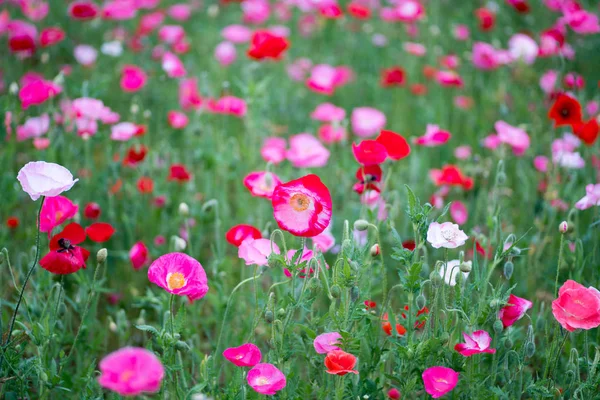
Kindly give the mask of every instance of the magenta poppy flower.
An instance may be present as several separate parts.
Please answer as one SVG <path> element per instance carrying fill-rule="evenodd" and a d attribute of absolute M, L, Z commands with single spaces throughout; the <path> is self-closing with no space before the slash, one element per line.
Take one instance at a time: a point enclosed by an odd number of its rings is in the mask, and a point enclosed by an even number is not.
<path fill-rule="evenodd" d="M 427 369 L 423 372 L 422 377 L 424 383 L 425 391 L 434 398 L 438 398 L 443 396 L 454 389 L 458 382 L 459 374 L 450 368 L 448 368 L 441 366 L 435 366 Z"/>
<path fill-rule="evenodd" d="M 260 363 L 253 367 L 247 374 L 247 382 L 256 392 L 265 395 L 274 395 L 278 391 L 282 390 L 286 385 L 286 379 L 284 374 L 277 368 L 274 365 L 266 363 Z"/>
<path fill-rule="evenodd" d="M 266 162 L 270 162 L 273 164 L 278 164 L 285 160 L 286 150 L 287 144 L 285 138 L 270 137 L 266 138 L 261 149 L 261 155 Z"/>
<path fill-rule="evenodd" d="M 160 257 L 151 264 L 148 270 L 148 277 L 150 281 L 161 287 L 171 294 L 182 296 L 187 296 L 191 302 L 205 296 L 209 289 L 206 274 L 201 264 L 193 258 L 183 253 L 169 253 Z"/>
<path fill-rule="evenodd" d="M 43 103 L 49 99 L 54 97 L 62 92 L 62 88 L 53 82 L 39 78 L 23 84 L 18 95 L 21 105 L 24 110 L 33 105 L 38 105 Z"/>
<path fill-rule="evenodd" d="M 229 25 L 222 29 L 221 36 L 226 40 L 230 42 L 238 44 L 243 43 L 250 41 L 252 34 L 252 30 L 244 25 L 237 25 Z"/>
<path fill-rule="evenodd" d="M 533 304 L 532 302 L 523 298 L 518 297 L 513 294 L 510 294 L 507 304 L 503 308 L 499 310 L 498 314 L 498 318 L 502 321 L 504 328 L 508 327 L 512 325 L 518 320 L 524 316 L 528 309 L 532 308 Z"/>
<path fill-rule="evenodd" d="M 469 214 L 467 208 L 463 202 L 459 201 L 453 201 L 450 207 L 450 214 L 452 218 L 457 224 L 462 225 L 466 223 L 468 219 Z"/>
<path fill-rule="evenodd" d="M 40 196 L 53 197 L 71 189 L 78 179 L 73 180 L 73 175 L 64 167 L 60 165 L 52 163 L 48 163 L 43 161 L 28 162 L 18 173 L 17 178 L 21 185 L 23 190 L 30 196 L 33 201 L 37 200 Z"/>
<path fill-rule="evenodd" d="M 137 241 L 132 247 L 129 252 L 129 258 L 132 265 L 135 270 L 138 270 L 143 267 L 149 264 L 151 260 L 147 246 L 141 241 Z"/>
<path fill-rule="evenodd" d="M 121 79 L 120 84 L 123 91 L 128 92 L 135 92 L 141 89 L 145 86 L 147 80 L 147 76 L 143 69 L 134 65 L 125 65 L 121 72 Z"/>
<path fill-rule="evenodd" d="M 424 146 L 429 147 L 439 146 L 445 144 L 451 137 L 450 132 L 442 130 L 436 125 L 428 124 L 426 128 L 426 132 L 423 136 L 419 137 L 415 140 L 415 144 Z"/>
<path fill-rule="evenodd" d="M 341 334 L 337 332 L 330 332 L 319 335 L 314 339 L 313 344 L 316 352 L 320 354 L 325 354 L 331 351 L 336 350 L 341 350 L 337 345 L 340 338 L 341 338 Z"/>
<path fill-rule="evenodd" d="M 40 217 L 40 232 L 50 232 L 55 228 L 67 220 L 73 218 L 78 211 L 79 207 L 64 196 L 58 196 L 54 197 L 48 197 L 43 204 Z"/>
<path fill-rule="evenodd" d="M 185 76 L 187 73 L 182 61 L 174 54 L 170 52 L 166 52 L 162 57 L 162 67 L 165 72 L 171 78 L 177 78 Z"/>
<path fill-rule="evenodd" d="M 373 136 L 381 131 L 384 127 L 386 123 L 386 117 L 382 112 L 376 109 L 368 107 L 359 107 L 352 110 L 351 121 L 352 129 L 355 134 L 360 137 L 368 137 Z"/>
<path fill-rule="evenodd" d="M 274 216 L 280 228 L 290 232 L 295 236 L 308 237 L 312 237 L 321 233 L 326 229 L 330 222 L 332 213 L 332 206 L 331 197 L 328 188 L 323 184 L 318 176 L 311 174 L 301 178 L 280 185 L 275 188 L 272 199 L 272 203 L 274 211 Z"/>
<path fill-rule="evenodd" d="M 69 16 L 74 19 L 79 20 L 89 20 L 95 18 L 99 11 L 98 6 L 90 0 L 78 0 L 69 4 L 68 11 Z"/>
<path fill-rule="evenodd" d="M 240 346 L 226 349 L 223 353 L 223 355 L 226 359 L 232 363 L 237 366 L 246 367 L 253 367 L 259 363 L 262 357 L 260 349 L 255 345 L 251 343 L 247 343 Z"/>
<path fill-rule="evenodd" d="M 295 168 L 314 168 L 323 167 L 327 164 L 330 154 L 329 150 L 324 147 L 319 140 L 309 133 L 302 133 L 292 136 L 290 139 L 290 148 L 286 153 L 286 157 L 292 164 Z"/>
<path fill-rule="evenodd" d="M 274 191 L 275 187 L 282 183 L 282 182 L 276 174 L 264 171 L 260 171 L 256 172 L 252 172 L 245 177 L 243 183 L 253 196 L 271 199 Z"/>
<path fill-rule="evenodd" d="M 275 254 L 280 254 L 279 247 L 268 239 L 258 238 L 260 239 L 247 238 L 238 246 L 238 257 L 242 259 L 246 262 L 246 265 L 254 265 L 263 266 L 268 264 L 268 257 L 270 256 L 272 248 Z"/>
<path fill-rule="evenodd" d="M 209 100 L 207 104 L 208 110 L 216 114 L 232 115 L 240 118 L 245 116 L 247 112 L 247 105 L 244 99 L 239 98 L 234 96 L 225 96 L 215 100 Z"/>
<path fill-rule="evenodd" d="M 587 288 L 580 284 L 572 280 L 567 280 L 559 290 L 558 298 L 552 302 L 552 311 L 554 316 L 564 329 L 572 332 L 578 329 L 589 330 L 600 326 L 600 291 L 593 287 Z"/>
<path fill-rule="evenodd" d="M 455 345 L 455 350 L 465 357 L 468 357 L 475 354 L 486 353 L 494 354 L 496 351 L 496 349 L 490 349 L 491 339 L 490 335 L 484 330 L 475 331 L 472 335 L 466 334 L 468 333 L 463 332 L 465 343 L 459 343 Z"/>
<path fill-rule="evenodd" d="M 254 239 L 258 239 L 262 238 L 262 234 L 258 229 L 251 225 L 240 224 L 234 226 L 227 231 L 226 236 L 226 240 L 231 244 L 237 247 L 241 245 L 243 241 L 249 238 Z"/>
<path fill-rule="evenodd" d="M 199 93 L 197 79 L 195 78 L 190 78 L 188 79 L 184 79 L 180 82 L 178 95 L 179 97 L 179 103 L 182 109 L 186 111 L 193 109 L 199 109 L 202 104 L 202 98 Z"/>
<path fill-rule="evenodd" d="M 98 381 L 101 386 L 117 393 L 123 396 L 135 396 L 144 393 L 153 393 L 159 391 L 164 375 L 164 369 L 158 357 L 152 352 L 144 348 L 130 347 L 125 347 L 108 355 L 101 360 L 99 367 L 101 374 Z"/>
<path fill-rule="evenodd" d="M 59 27 L 48 27 L 43 30 L 40 34 L 40 43 L 42 47 L 49 47 L 54 45 L 62 41 L 66 37 L 66 33 Z"/>

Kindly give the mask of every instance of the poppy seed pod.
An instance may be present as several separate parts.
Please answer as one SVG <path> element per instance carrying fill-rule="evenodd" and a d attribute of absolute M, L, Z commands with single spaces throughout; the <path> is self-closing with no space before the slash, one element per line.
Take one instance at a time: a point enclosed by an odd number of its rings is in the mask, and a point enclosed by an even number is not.
<path fill-rule="evenodd" d="M 190 212 L 189 206 L 185 203 L 183 202 L 179 204 L 179 206 L 178 211 L 181 216 L 188 216 Z"/>
<path fill-rule="evenodd" d="M 361 219 L 354 221 L 354 229 L 356 229 L 358 231 L 364 231 L 368 229 L 369 223 L 365 220 Z"/>

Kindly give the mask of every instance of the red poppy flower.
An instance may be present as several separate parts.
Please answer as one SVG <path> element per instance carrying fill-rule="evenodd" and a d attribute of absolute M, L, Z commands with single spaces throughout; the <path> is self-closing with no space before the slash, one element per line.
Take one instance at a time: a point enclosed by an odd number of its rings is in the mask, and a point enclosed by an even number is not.
<path fill-rule="evenodd" d="M 99 205 L 95 202 L 91 202 L 87 204 L 86 205 L 84 209 L 84 216 L 89 219 L 95 219 L 99 217 L 101 213 L 101 209 Z"/>
<path fill-rule="evenodd" d="M 366 166 L 379 164 L 383 163 L 386 159 L 388 155 L 386 148 L 384 145 L 374 140 L 364 140 L 358 145 L 352 143 L 352 149 L 356 160 L 361 164 Z"/>
<path fill-rule="evenodd" d="M 488 31 L 494 28 L 495 20 L 495 14 L 487 8 L 480 8 L 475 11 L 475 15 L 479 22 L 479 26 L 482 31 Z"/>
<path fill-rule="evenodd" d="M 52 273 L 59 274 L 68 274 L 73 273 L 86 266 L 85 262 L 89 256 L 89 251 L 80 247 L 76 246 L 84 241 L 86 237 L 84 229 L 78 223 L 70 223 L 58 234 L 52 237 L 50 241 L 50 252 L 43 257 L 40 261 L 40 265 L 45 269 Z"/>
<path fill-rule="evenodd" d="M 77 20 L 89 20 L 95 18 L 98 14 L 99 10 L 97 5 L 90 1 L 84 0 L 80 1 L 76 1 L 69 4 L 68 11 L 70 17 Z"/>
<path fill-rule="evenodd" d="M 361 20 L 369 19 L 371 15 L 371 10 L 367 7 L 357 2 L 352 2 L 348 5 L 347 9 L 349 14 L 355 18 Z"/>
<path fill-rule="evenodd" d="M 337 19 L 341 17 L 343 13 L 342 14 L 342 10 L 338 4 L 328 4 L 321 6 L 319 9 L 319 13 L 324 17 L 328 19 Z"/>
<path fill-rule="evenodd" d="M 430 176 L 436 186 L 441 186 L 445 185 L 452 186 L 459 186 L 466 190 L 472 189 L 474 183 L 472 178 L 468 177 L 464 175 L 460 168 L 454 165 L 445 165 L 441 170 L 437 169 L 432 169 L 430 172 Z"/>
<path fill-rule="evenodd" d="M 382 69 L 381 74 L 381 86 L 384 87 L 403 86 L 405 82 L 405 72 L 400 66 L 395 66 L 387 69 Z"/>
<path fill-rule="evenodd" d="M 134 145 L 129 148 L 123 160 L 123 165 L 131 167 L 135 166 L 144 160 L 147 154 L 148 150 L 147 146 L 141 145 Z"/>
<path fill-rule="evenodd" d="M 528 2 L 527 4 L 527 0 L 506 0 L 507 3 L 520 13 L 525 13 L 529 12 L 530 8 Z"/>
<path fill-rule="evenodd" d="M 382 329 L 383 329 L 385 333 L 389 336 L 391 336 L 392 332 L 392 328 L 391 324 L 388 320 L 388 315 L 386 312 L 383 317 Z M 401 336 L 405 334 L 406 330 L 404 326 L 400 324 L 396 323 L 396 332 Z"/>
<path fill-rule="evenodd" d="M 569 125 L 580 124 L 582 121 L 582 109 L 580 104 L 576 99 L 564 94 L 559 94 L 550 110 L 548 115 L 554 122 L 554 127 Z"/>
<path fill-rule="evenodd" d="M 191 175 L 185 166 L 181 164 L 173 164 L 170 168 L 168 179 L 170 181 L 187 182 L 191 180 Z"/>
<path fill-rule="evenodd" d="M 355 367 L 357 361 L 355 356 L 349 353 L 347 353 L 341 350 L 334 350 L 327 353 L 324 363 L 327 368 L 327 373 L 332 374 L 338 375 L 342 376 L 350 373 L 358 374 L 358 371 L 352 369 Z"/>
<path fill-rule="evenodd" d="M 387 152 L 388 157 L 394 160 L 399 160 L 404 158 L 409 155 L 411 150 L 410 146 L 405 138 L 401 135 L 391 131 L 387 130 L 382 130 L 379 136 L 374 140 L 384 146 Z"/>
<path fill-rule="evenodd" d="M 377 182 L 381 182 L 383 172 L 379 165 L 371 165 L 367 166 L 362 166 L 358 168 L 355 175 L 356 179 L 363 183 Z"/>
<path fill-rule="evenodd" d="M 364 304 L 367 310 L 372 309 L 373 309 L 377 306 L 376 302 L 370 300 L 366 300 L 365 302 L 364 300 Z"/>
<path fill-rule="evenodd" d="M 405 249 L 412 251 L 414 251 L 416 244 L 414 240 L 407 240 L 402 243 L 402 247 Z"/>
<path fill-rule="evenodd" d="M 19 225 L 19 220 L 17 217 L 13 216 L 9 217 L 8 217 L 6 221 L 6 226 L 11 229 L 14 229 L 18 227 Z"/>
<path fill-rule="evenodd" d="M 143 194 L 148 194 L 153 192 L 154 184 L 153 180 L 149 177 L 143 176 L 137 181 L 137 187 L 139 192 Z"/>
<path fill-rule="evenodd" d="M 576 136 L 583 141 L 586 145 L 590 146 L 594 144 L 599 134 L 599 126 L 598 122 L 594 117 L 588 121 L 575 124 L 573 126 L 573 131 Z"/>
<path fill-rule="evenodd" d="M 422 70 L 423 75 L 425 78 L 429 80 L 435 78 L 438 72 L 438 70 L 434 67 L 429 65 L 425 65 Z"/>
<path fill-rule="evenodd" d="M 110 224 L 106 223 L 98 222 L 99 223 L 94 223 L 85 229 L 85 232 L 90 239 L 91 240 L 98 243 L 101 243 L 109 240 L 115 232 L 115 229 Z"/>
<path fill-rule="evenodd" d="M 270 58 L 273 59 L 279 59 L 288 48 L 289 46 L 289 41 L 284 37 L 278 36 L 266 30 L 258 30 L 252 35 L 251 44 L 247 54 L 251 59 L 261 60 Z"/>
<path fill-rule="evenodd" d="M 231 244 L 237 247 L 241 245 L 243 241 L 249 238 L 256 239 L 262 238 L 262 234 L 258 229 L 251 225 L 241 224 L 234 226 L 227 231 L 226 236 L 226 240 Z"/>
<path fill-rule="evenodd" d="M 410 86 L 411 93 L 413 93 L 414 95 L 421 96 L 427 94 L 427 88 L 425 85 L 421 84 L 414 84 Z"/>

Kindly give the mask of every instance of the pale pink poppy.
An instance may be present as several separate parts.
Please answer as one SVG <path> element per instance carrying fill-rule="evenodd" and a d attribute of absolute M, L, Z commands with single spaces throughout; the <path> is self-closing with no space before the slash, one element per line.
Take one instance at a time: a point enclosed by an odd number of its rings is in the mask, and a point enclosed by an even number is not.
<path fill-rule="evenodd" d="M 129 347 L 125 347 L 121 349 L 109 354 L 100 361 L 99 368 L 101 373 L 98 379 L 98 383 L 103 387 L 115 392 L 123 396 L 136 396 L 145 393 L 154 393 L 159 390 L 165 374 L 163 366 L 157 356 L 152 352 L 143 348 Z"/>
<path fill-rule="evenodd" d="M 324 147 L 319 140 L 309 133 L 302 133 L 292 136 L 290 139 L 290 149 L 286 151 L 286 157 L 292 164 L 295 168 L 314 168 L 323 167 L 327 164 L 330 154 L 329 150 Z"/>
<path fill-rule="evenodd" d="M 167 115 L 168 122 L 171 127 L 175 129 L 181 129 L 185 128 L 188 124 L 189 120 L 188 116 L 184 113 L 179 111 L 169 111 Z"/>
<path fill-rule="evenodd" d="M 240 25 L 230 25 L 226 27 L 221 31 L 222 37 L 226 40 L 233 43 L 239 44 L 249 42 L 251 38 L 252 34 L 252 30 L 246 26 Z"/>
<path fill-rule="evenodd" d="M 330 65 L 324 64 L 318 64 L 312 68 L 310 76 L 306 82 L 307 87 L 316 92 L 328 95 L 332 95 L 335 91 L 338 79 L 338 73 L 336 68 Z"/>
<path fill-rule="evenodd" d="M 404 22 L 409 23 L 417 22 L 425 16 L 425 9 L 422 4 L 415 0 L 406 0 L 399 2 L 394 10 L 396 15 L 397 20 Z"/>
<path fill-rule="evenodd" d="M 535 168 L 540 172 L 546 173 L 548 170 L 549 163 L 549 159 L 545 156 L 536 156 L 534 159 L 533 163 Z"/>
<path fill-rule="evenodd" d="M 461 88 L 463 85 L 463 80 L 457 72 L 453 71 L 442 70 L 438 70 L 435 74 L 435 78 L 438 83 L 443 87 L 454 87 Z"/>
<path fill-rule="evenodd" d="M 563 15 L 562 21 L 568 25 L 573 31 L 579 34 L 586 35 L 595 34 L 600 32 L 600 25 L 598 16 L 593 13 L 580 9 L 578 10 L 569 10 Z"/>
<path fill-rule="evenodd" d="M 47 133 L 49 128 L 50 118 L 48 114 L 44 114 L 40 116 L 28 118 L 23 125 L 17 126 L 16 132 L 17 140 L 22 141 L 33 138 L 37 138 Z"/>
<path fill-rule="evenodd" d="M 63 192 L 70 190 L 79 179 L 73 179 L 73 175 L 63 166 L 53 163 L 49 163 L 42 161 L 28 162 L 18 173 L 17 178 L 21 185 L 23 190 L 35 201 L 41 196 L 50 197 L 54 197 L 59 195 Z"/>
<path fill-rule="evenodd" d="M 241 367 L 252 367 L 260 363 L 262 356 L 260 349 L 255 345 L 251 343 L 247 343 L 237 347 L 228 348 L 223 352 L 223 356 L 229 361 L 235 365 Z"/>
<path fill-rule="evenodd" d="M 132 247 L 129 251 L 129 258 L 133 268 L 137 270 L 151 263 L 151 258 L 147 247 L 144 242 L 138 240 Z"/>
<path fill-rule="evenodd" d="M 471 157 L 472 152 L 472 148 L 471 147 L 467 145 L 462 145 L 464 146 L 459 146 L 455 148 L 454 152 L 454 156 L 458 159 L 461 160 L 465 160 Z"/>
<path fill-rule="evenodd" d="M 552 157 L 553 163 L 562 167 L 569 169 L 581 169 L 585 167 L 585 161 L 579 152 L 557 151 L 559 152 L 553 152 Z"/>
<path fill-rule="evenodd" d="M 72 218 L 77 214 L 79 207 L 64 196 L 57 196 L 55 197 L 49 197 L 45 200 L 41 211 L 39 228 L 41 232 L 46 232 L 50 233 L 54 228 L 62 224 L 67 220 Z"/>
<path fill-rule="evenodd" d="M 243 19 L 244 23 L 247 23 L 259 25 L 267 21 L 270 15 L 270 6 L 268 0 L 246 0 L 241 3 L 241 6 L 243 14 Z"/>
<path fill-rule="evenodd" d="M 262 364 L 258 364 L 249 371 L 247 375 L 247 382 L 256 392 L 265 395 L 274 395 L 278 391 L 286 387 L 286 379 L 284 374 L 272 364 L 264 363 Z"/>
<path fill-rule="evenodd" d="M 472 53 L 472 61 L 474 66 L 479 69 L 486 70 L 492 70 L 498 68 L 502 64 L 500 55 L 498 51 L 490 44 L 481 42 L 477 42 L 473 44 Z"/>
<path fill-rule="evenodd" d="M 38 150 L 43 150 L 48 148 L 50 144 L 50 140 L 49 138 L 45 138 L 39 137 L 41 138 L 35 138 L 33 139 L 33 143 L 34 147 Z"/>
<path fill-rule="evenodd" d="M 258 172 L 253 172 L 249 174 L 244 178 L 243 183 L 253 196 L 271 199 L 274 191 L 275 187 L 282 183 L 282 182 L 277 175 L 271 172 L 260 171 Z"/>
<path fill-rule="evenodd" d="M 593 287 L 587 288 L 580 284 L 572 280 L 567 280 L 559 290 L 557 299 L 552 302 L 552 311 L 554 316 L 564 329 L 572 332 L 578 329 L 589 330 L 600 326 L 600 291 Z"/>
<path fill-rule="evenodd" d="M 491 134 L 487 136 L 482 140 L 482 146 L 491 150 L 494 150 L 498 148 L 502 143 L 497 134 Z"/>
<path fill-rule="evenodd" d="M 238 257 L 244 260 L 247 265 L 254 265 L 263 266 L 268 264 L 268 257 L 273 253 L 280 254 L 279 247 L 268 239 L 259 238 L 259 239 L 248 238 L 242 242 L 238 248 Z"/>
<path fill-rule="evenodd" d="M 386 123 L 386 118 L 383 112 L 371 107 L 360 107 L 352 109 L 351 122 L 353 132 L 360 137 L 370 137 L 379 133 L 384 127 Z"/>
<path fill-rule="evenodd" d="M 138 27 L 137 32 L 141 35 L 148 35 L 162 24 L 165 18 L 164 12 L 160 11 L 156 11 L 148 14 L 144 15 L 140 18 Z"/>
<path fill-rule="evenodd" d="M 518 320 L 524 316 L 528 309 L 532 308 L 533 304 L 532 302 L 523 298 L 518 297 L 513 294 L 510 294 L 507 304 L 503 308 L 499 310 L 498 314 L 498 318 L 502 321 L 504 328 L 511 326 Z"/>
<path fill-rule="evenodd" d="M 337 345 L 342 337 L 340 333 L 336 332 L 330 332 L 324 333 L 319 335 L 314 339 L 313 344 L 316 352 L 320 354 L 325 354 L 331 351 L 336 350 L 341 350 Z"/>
<path fill-rule="evenodd" d="M 315 120 L 323 122 L 327 122 L 342 121 L 346 115 L 346 111 L 342 108 L 334 105 L 330 103 L 320 103 L 311 114 L 310 117 Z"/>
<path fill-rule="evenodd" d="M 147 76 L 145 72 L 141 68 L 134 65 L 125 65 L 121 72 L 121 79 L 120 84 L 123 91 L 128 92 L 135 92 L 141 89 L 145 86 L 147 80 Z"/>
<path fill-rule="evenodd" d="M 467 279 L 470 273 L 468 272 L 460 272 L 460 260 L 451 260 L 447 263 L 443 263 L 439 268 L 438 273 L 443 280 L 446 284 L 452 287 L 456 286 L 457 282 L 456 280 L 459 273 L 462 275 L 462 279 L 463 281 Z M 470 265 L 473 263 L 470 261 L 463 261 L 464 264 Z"/>
<path fill-rule="evenodd" d="M 131 19 L 135 17 L 137 13 L 137 8 L 134 0 L 113 0 L 105 3 L 102 7 L 101 14 L 103 19 L 107 20 L 122 21 Z"/>
<path fill-rule="evenodd" d="M 590 184 L 586 185 L 586 195 L 582 198 L 575 204 L 575 208 L 581 210 L 585 210 L 594 206 L 600 206 L 600 183 L 598 184 Z"/>
<path fill-rule="evenodd" d="M 92 66 L 95 62 L 97 58 L 98 52 L 94 47 L 87 45 L 77 45 L 74 50 L 74 56 L 77 62 L 82 65 L 86 67 Z"/>
<path fill-rule="evenodd" d="M 465 244 L 468 237 L 459 227 L 458 225 L 450 222 L 445 222 L 441 224 L 437 222 L 432 222 L 429 226 L 427 234 L 427 241 L 435 248 L 456 248 Z"/>
<path fill-rule="evenodd" d="M 428 124 L 426 128 L 426 133 L 422 136 L 415 139 L 415 144 L 428 147 L 440 146 L 446 143 L 450 140 L 451 136 L 450 132 L 440 129 L 438 125 Z"/>
<path fill-rule="evenodd" d="M 459 377 L 459 373 L 449 368 L 441 366 L 429 367 L 423 372 L 422 377 L 425 389 L 426 392 L 434 398 L 438 398 L 443 396 L 454 389 L 458 382 Z"/>
<path fill-rule="evenodd" d="M 184 253 L 168 253 L 155 260 L 150 266 L 148 270 L 148 277 L 150 281 L 172 294 L 180 296 L 187 296 L 190 302 L 205 296 L 209 289 L 206 274 L 202 266 L 198 261 Z"/>
<path fill-rule="evenodd" d="M 312 67 L 312 61 L 306 58 L 300 58 L 287 65 L 286 70 L 287 73 L 290 78 L 295 81 L 304 81 L 306 78 L 306 76 L 310 71 Z"/>
<path fill-rule="evenodd" d="M 192 11 L 192 5 L 183 3 L 179 3 L 173 5 L 168 8 L 168 15 L 175 20 L 182 22 L 187 20 L 190 18 Z"/>
<path fill-rule="evenodd" d="M 227 66 L 231 64 L 235 61 L 236 57 L 236 49 L 234 45 L 230 42 L 225 41 L 218 44 L 215 49 L 214 54 L 215 59 L 219 62 L 219 64 L 223 66 Z"/>
<path fill-rule="evenodd" d="M 84 97 L 76 99 L 71 103 L 71 107 L 74 114 L 78 117 L 82 117 L 91 119 L 95 120 L 101 118 L 101 116 L 104 112 L 104 105 L 102 101 L 97 99 Z"/>
<path fill-rule="evenodd" d="M 424 56 L 426 53 L 426 48 L 422 44 L 410 42 L 404 42 L 403 46 L 404 50 L 413 55 L 418 56 Z"/>
<path fill-rule="evenodd" d="M 185 35 L 185 31 L 183 27 L 179 25 L 165 25 L 159 28 L 158 35 L 158 39 L 162 42 L 168 44 L 174 44 L 184 39 Z"/>
<path fill-rule="evenodd" d="M 274 164 L 278 164 L 285 160 L 285 156 L 287 144 L 286 140 L 283 138 L 274 137 L 270 137 L 265 139 L 261 148 L 261 155 L 265 161 Z"/>
<path fill-rule="evenodd" d="M 597 114 L 600 110 L 600 103 L 597 101 L 591 101 L 587 103 L 585 107 L 586 112 L 589 116 L 593 116 Z"/>
<path fill-rule="evenodd" d="M 456 25 L 453 30 L 453 34 L 456 39 L 462 41 L 468 40 L 470 36 L 470 32 L 469 28 L 465 25 Z"/>
<path fill-rule="evenodd" d="M 317 132 L 318 136 L 324 143 L 329 144 L 340 142 L 346 139 L 347 135 L 347 132 L 344 126 L 339 125 L 335 124 L 325 124 L 320 126 Z"/>
<path fill-rule="evenodd" d="M 247 105 L 244 99 L 233 96 L 225 96 L 215 100 L 210 99 L 207 103 L 208 110 L 212 112 L 217 114 L 221 114 L 232 115 L 240 118 L 245 116 L 247 112 Z"/>
<path fill-rule="evenodd" d="M 21 10 L 25 16 L 29 19 L 33 21 L 40 21 L 44 19 L 48 14 L 49 10 L 49 6 L 48 2 L 40 0 L 30 0 L 28 1 L 21 2 Z"/>
<path fill-rule="evenodd" d="M 464 203 L 460 201 L 453 201 L 450 207 L 450 214 L 452 218 L 457 224 L 462 225 L 466 223 L 469 215 L 468 210 Z"/>
<path fill-rule="evenodd" d="M 122 122 L 112 126 L 111 129 L 111 139 L 117 141 L 127 141 L 131 139 L 135 135 L 138 130 L 138 125 L 128 122 Z"/>
<path fill-rule="evenodd" d="M 530 65 L 534 63 L 537 57 L 539 50 L 538 46 L 534 39 L 529 36 L 524 34 L 519 33 L 512 36 L 509 40 L 508 45 L 508 49 L 511 56 L 513 60 L 520 60 L 526 64 Z"/>
<path fill-rule="evenodd" d="M 478 330 L 469 335 L 463 331 L 463 337 L 466 343 L 459 343 L 454 346 L 455 350 L 465 357 L 468 357 L 477 354 L 485 353 L 494 354 L 496 351 L 496 349 L 491 349 L 490 346 L 492 340 L 488 332 L 482 330 Z"/>
<path fill-rule="evenodd" d="M 524 154 L 530 145 L 530 139 L 528 134 L 524 130 L 517 127 L 511 125 L 503 121 L 497 121 L 495 124 L 495 128 L 498 135 L 498 139 L 503 143 L 505 143 L 511 146 L 515 155 L 520 156 Z"/>
<path fill-rule="evenodd" d="M 183 64 L 179 58 L 174 54 L 170 52 L 166 52 L 162 57 L 162 67 L 169 77 L 176 78 L 186 76 L 187 72 Z"/>

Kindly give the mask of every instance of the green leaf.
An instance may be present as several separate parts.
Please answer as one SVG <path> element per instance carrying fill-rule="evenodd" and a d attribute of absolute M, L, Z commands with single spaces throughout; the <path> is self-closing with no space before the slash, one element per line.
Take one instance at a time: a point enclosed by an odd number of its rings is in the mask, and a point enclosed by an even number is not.
<path fill-rule="evenodd" d="M 418 200 L 415 195 L 414 193 L 408 185 L 404 185 L 407 191 L 408 201 L 409 205 L 408 212 L 411 217 L 415 214 L 416 214 L 416 209 L 419 205 Z"/>
<path fill-rule="evenodd" d="M 155 328 L 153 326 L 147 325 L 136 325 L 135 327 L 140 330 L 146 332 L 150 333 L 155 336 L 157 336 L 159 335 L 159 331 Z"/>

